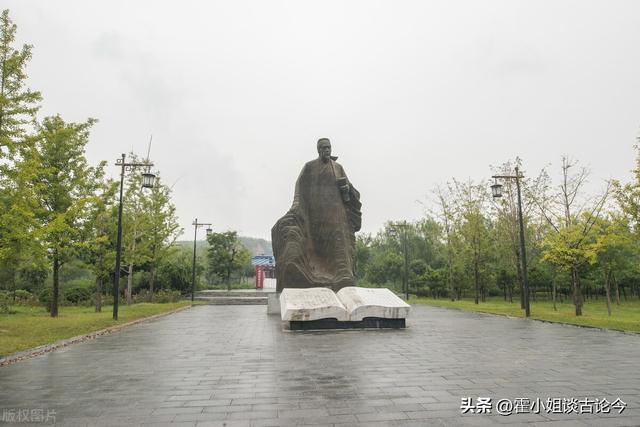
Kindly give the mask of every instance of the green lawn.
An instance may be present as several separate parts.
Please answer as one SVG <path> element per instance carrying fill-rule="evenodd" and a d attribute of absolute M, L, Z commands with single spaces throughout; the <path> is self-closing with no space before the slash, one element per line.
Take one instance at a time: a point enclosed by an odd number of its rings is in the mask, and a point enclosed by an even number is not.
<path fill-rule="evenodd" d="M 94 307 L 60 307 L 58 318 L 52 318 L 44 307 L 34 307 L 12 306 L 13 314 L 0 314 L 0 357 L 20 351 L 98 330 L 139 319 L 174 310 L 191 304 L 191 301 L 180 301 L 173 303 L 140 303 L 127 306 L 123 304 L 119 306 L 119 321 L 112 320 L 112 306 L 104 306 L 102 313 L 95 313 Z"/>
<path fill-rule="evenodd" d="M 625 331 L 640 332 L 640 300 L 621 301 L 621 305 L 612 304 L 612 315 L 608 316 L 605 300 L 600 299 L 596 301 L 590 300 L 583 305 L 583 315 L 576 318 L 574 305 L 569 302 L 557 303 L 557 311 L 553 311 L 553 304 L 549 301 L 535 301 L 530 302 L 531 318 L 546 321 L 610 329 Z M 519 317 L 524 317 L 524 310 L 520 309 L 519 300 L 512 303 L 507 302 L 499 298 L 492 298 L 476 305 L 473 300 L 467 299 L 453 302 L 447 299 L 418 298 L 412 297 L 409 303 L 432 305 L 436 306 Z"/>
<path fill-rule="evenodd" d="M 249 282 L 235 283 L 231 283 L 230 288 L 231 290 L 240 289 L 255 289 L 255 281 L 247 281 Z M 227 290 L 227 284 L 218 284 L 216 285 L 206 285 L 205 288 L 199 290 Z"/>

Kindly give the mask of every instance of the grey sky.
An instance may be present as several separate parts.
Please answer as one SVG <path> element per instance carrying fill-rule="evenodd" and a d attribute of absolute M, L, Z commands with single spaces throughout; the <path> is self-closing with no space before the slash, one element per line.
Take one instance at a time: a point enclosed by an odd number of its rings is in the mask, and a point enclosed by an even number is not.
<path fill-rule="evenodd" d="M 551 163 L 550 172 L 556 174 L 561 155 L 570 154 L 592 169 L 591 185 L 595 192 L 606 178 L 628 179 L 633 163 L 633 145 L 640 128 L 640 2 L 634 1 L 269 1 L 52 1 L 4 0 L 1 7 L 9 8 L 18 28 L 18 41 L 34 44 L 34 57 L 29 66 L 29 87 L 43 92 L 42 115 L 58 113 L 71 122 L 98 117 L 86 154 L 93 163 L 106 158 L 112 164 L 121 152 L 145 153 L 149 135 L 153 134 L 152 158 L 166 183 L 174 185 L 174 199 L 187 239 L 193 234 L 192 219 L 214 222 L 214 230 L 236 229 L 243 235 L 270 238 L 270 227 L 290 206 L 295 180 L 304 162 L 316 157 L 316 139 L 327 136 L 351 180 L 363 196 L 363 232 L 376 232 L 387 219 L 420 218 L 423 208 L 418 202 L 436 185 L 452 177 L 482 179 L 491 176 L 490 166 L 520 155 L 531 174 Z"/>

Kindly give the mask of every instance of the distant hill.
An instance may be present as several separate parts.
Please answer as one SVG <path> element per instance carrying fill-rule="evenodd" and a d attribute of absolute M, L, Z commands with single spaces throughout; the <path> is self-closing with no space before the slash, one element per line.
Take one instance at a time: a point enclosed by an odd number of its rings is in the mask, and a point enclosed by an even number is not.
<path fill-rule="evenodd" d="M 239 236 L 239 238 L 242 243 L 250 252 L 252 256 L 259 255 L 273 255 L 273 252 L 271 242 L 264 239 L 251 237 Z M 205 240 L 197 240 L 197 252 L 205 251 L 208 246 Z M 183 240 L 175 242 L 180 246 L 188 248 L 193 248 L 193 241 Z"/>
<path fill-rule="evenodd" d="M 240 236 L 239 238 L 245 247 L 250 251 L 253 256 L 258 255 L 268 255 L 272 256 L 273 254 L 272 246 L 271 242 L 264 239 Z"/>

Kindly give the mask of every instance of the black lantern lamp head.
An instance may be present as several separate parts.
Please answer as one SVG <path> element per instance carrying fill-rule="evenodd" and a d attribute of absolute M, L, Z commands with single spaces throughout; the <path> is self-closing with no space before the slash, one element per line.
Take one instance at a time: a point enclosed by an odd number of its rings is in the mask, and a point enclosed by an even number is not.
<path fill-rule="evenodd" d="M 212 230 L 211 226 L 210 226 L 206 228 L 206 235 L 208 236 L 212 234 Z"/>
<path fill-rule="evenodd" d="M 157 176 L 149 171 L 142 173 L 142 188 L 152 188 L 154 187 L 155 177 Z"/>
<path fill-rule="evenodd" d="M 495 183 L 492 185 L 491 186 L 492 194 L 494 198 L 498 198 L 502 197 L 502 184 L 499 184 L 497 180 L 497 178 L 495 178 Z"/>

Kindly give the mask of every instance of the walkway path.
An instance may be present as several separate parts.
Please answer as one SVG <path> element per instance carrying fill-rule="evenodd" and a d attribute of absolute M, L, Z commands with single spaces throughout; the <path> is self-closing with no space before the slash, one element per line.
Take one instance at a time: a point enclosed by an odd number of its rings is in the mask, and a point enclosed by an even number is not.
<path fill-rule="evenodd" d="M 640 336 L 415 305 L 407 330 L 300 333 L 282 331 L 279 318 L 265 315 L 265 306 L 198 306 L 188 310 L 0 369 L 0 419 L 39 409 L 62 425 L 171 425 L 252 426 L 303 425 L 421 426 L 494 425 L 639 426 L 640 422 Z M 545 409 L 507 416 L 497 415 L 495 404 L 500 399 L 526 398 L 547 404 L 547 398 L 607 399 L 611 403 L 618 397 L 628 405 L 621 415 L 613 408 L 610 414 L 556 414 Z M 463 397 L 473 398 L 473 406 L 479 397 L 492 397 L 491 414 L 460 413 Z M 586 401 L 582 410 L 596 409 L 595 404 Z"/>

